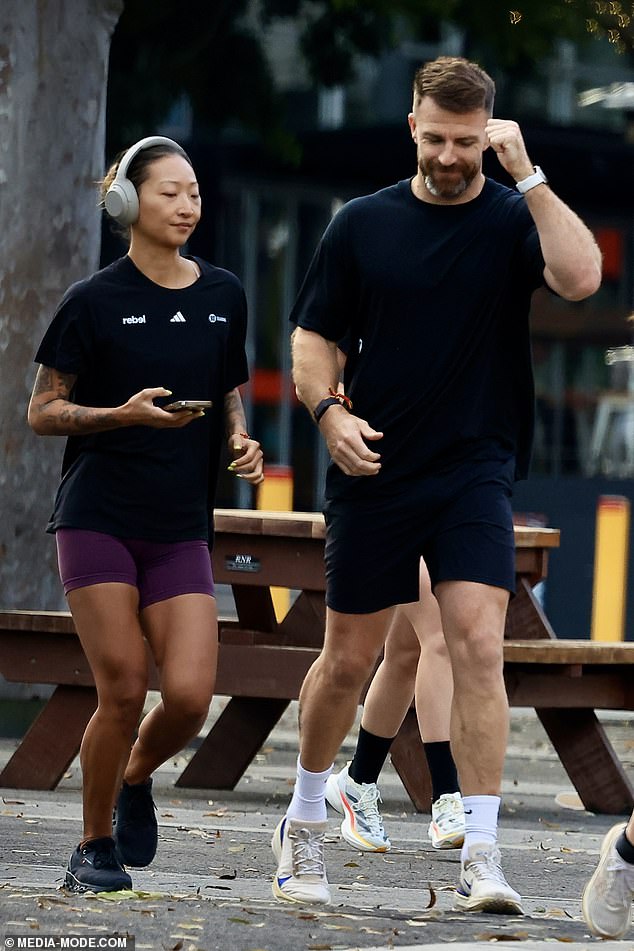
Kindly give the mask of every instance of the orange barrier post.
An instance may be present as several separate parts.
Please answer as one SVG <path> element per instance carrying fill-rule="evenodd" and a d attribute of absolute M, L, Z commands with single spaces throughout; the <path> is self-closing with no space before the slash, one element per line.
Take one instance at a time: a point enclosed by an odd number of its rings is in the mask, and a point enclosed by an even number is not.
<path fill-rule="evenodd" d="M 591 638 L 598 641 L 623 641 L 625 632 L 625 623 L 629 542 L 630 503 L 627 498 L 619 496 L 600 496 L 597 504 Z"/>
<path fill-rule="evenodd" d="M 275 464 L 277 465 L 265 465 L 264 470 L 265 480 L 258 488 L 257 501 L 257 510 L 280 511 L 293 511 L 293 472 L 290 466 Z M 276 615 L 278 622 L 284 617 L 290 608 L 290 592 L 288 588 L 272 587 L 271 591 Z"/>

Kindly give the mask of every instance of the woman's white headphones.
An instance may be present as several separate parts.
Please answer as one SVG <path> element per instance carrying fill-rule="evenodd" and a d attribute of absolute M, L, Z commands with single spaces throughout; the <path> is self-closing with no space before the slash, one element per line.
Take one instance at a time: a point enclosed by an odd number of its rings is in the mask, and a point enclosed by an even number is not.
<path fill-rule="evenodd" d="M 135 185 L 127 178 L 127 171 L 131 162 L 139 152 L 156 145 L 168 145 L 175 146 L 181 154 L 184 150 L 178 143 L 169 138 L 161 136 L 149 136 L 138 141 L 126 151 L 119 163 L 115 177 L 105 196 L 104 203 L 106 212 L 121 225 L 127 226 L 132 224 L 137 220 L 139 213 L 139 200 Z"/>

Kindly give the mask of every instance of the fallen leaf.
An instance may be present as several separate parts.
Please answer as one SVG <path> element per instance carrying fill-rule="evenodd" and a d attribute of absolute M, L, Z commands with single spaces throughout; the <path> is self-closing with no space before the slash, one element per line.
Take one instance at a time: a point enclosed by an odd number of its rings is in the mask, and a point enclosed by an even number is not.
<path fill-rule="evenodd" d="M 507 933 L 499 931 L 501 932 L 491 932 L 475 935 L 475 941 L 525 941 L 529 936 L 528 932 L 519 932 Z"/>
<path fill-rule="evenodd" d="M 106 901 L 116 902 L 134 900 L 159 900 L 165 897 L 163 893 L 155 893 L 131 890 L 128 889 L 109 892 L 86 892 L 82 897 L 87 900 Z M 74 927 L 79 926 L 74 924 Z"/>
<path fill-rule="evenodd" d="M 436 893 L 430 882 L 428 882 L 428 887 L 430 895 L 429 901 L 425 908 L 428 909 L 433 908 L 437 900 Z"/>

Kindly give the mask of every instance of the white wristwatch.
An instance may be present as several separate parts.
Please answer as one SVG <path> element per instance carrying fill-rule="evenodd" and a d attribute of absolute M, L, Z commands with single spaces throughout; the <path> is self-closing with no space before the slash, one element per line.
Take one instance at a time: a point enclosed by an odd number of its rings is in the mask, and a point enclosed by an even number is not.
<path fill-rule="evenodd" d="M 531 175 L 517 182 L 516 187 L 520 193 L 524 194 L 541 183 L 547 184 L 548 181 L 542 169 L 538 166 L 534 166 L 534 173 Z"/>

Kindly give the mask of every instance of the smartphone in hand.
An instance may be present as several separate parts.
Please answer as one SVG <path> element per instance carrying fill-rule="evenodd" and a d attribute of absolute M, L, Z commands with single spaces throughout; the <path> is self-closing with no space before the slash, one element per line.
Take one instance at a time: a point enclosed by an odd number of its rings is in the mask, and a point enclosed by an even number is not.
<path fill-rule="evenodd" d="M 160 407 L 167 412 L 177 412 L 183 410 L 203 410 L 212 407 L 212 401 L 198 400 L 179 400 Z"/>

